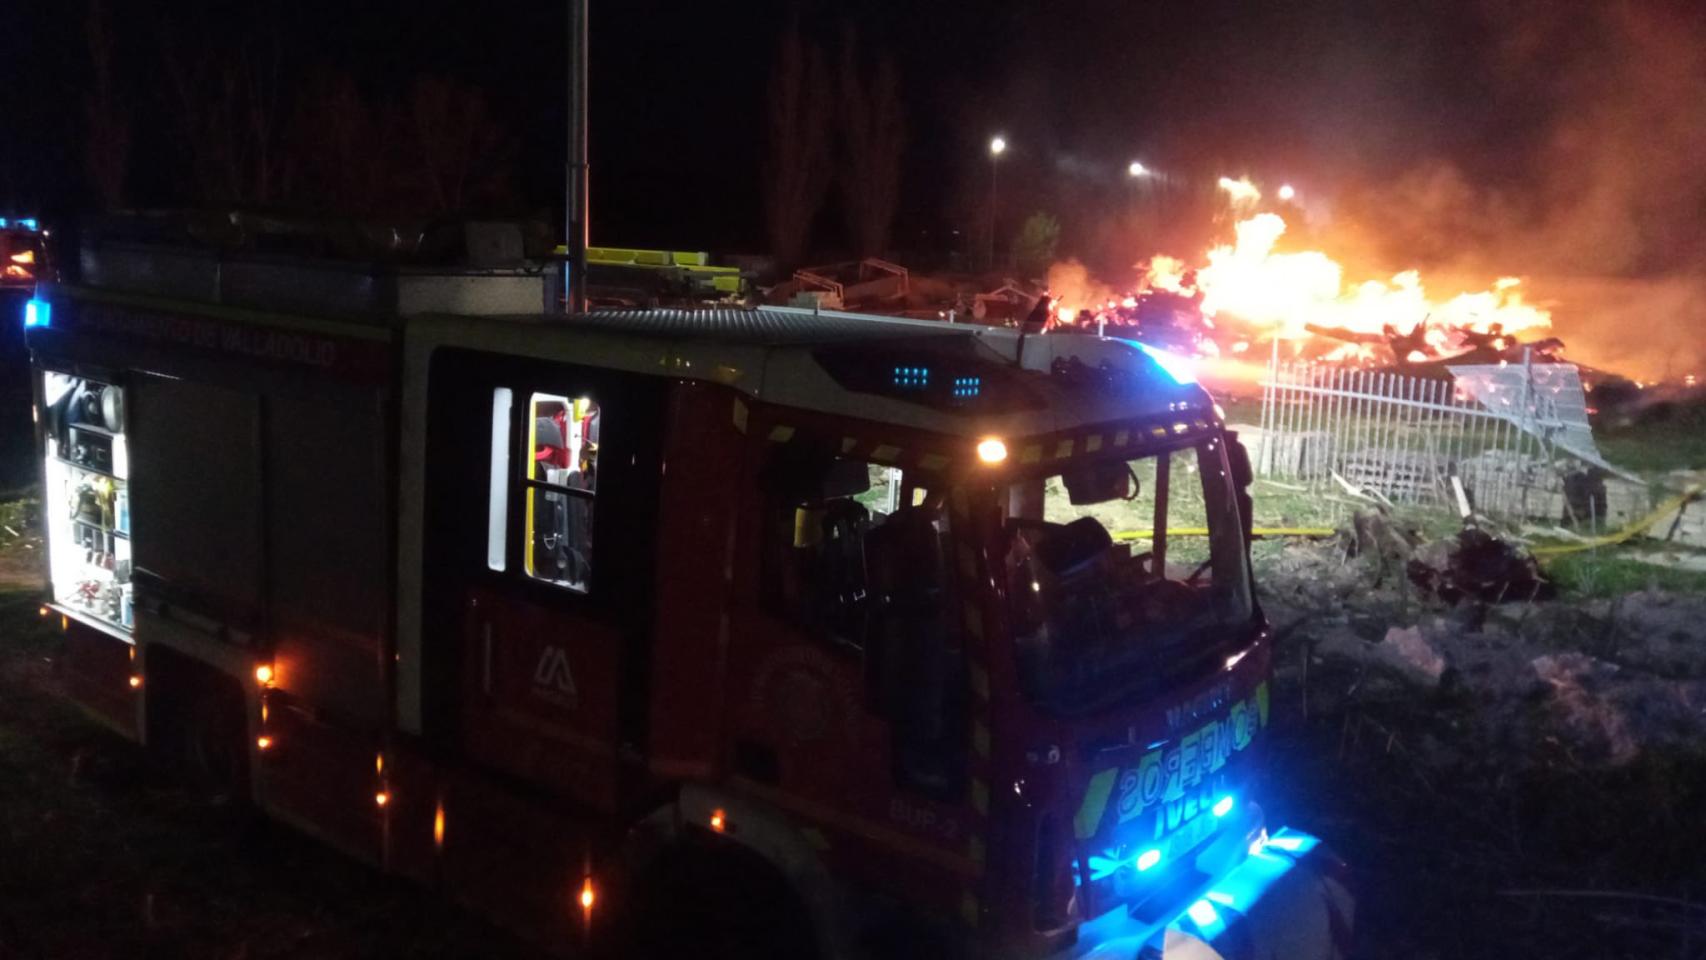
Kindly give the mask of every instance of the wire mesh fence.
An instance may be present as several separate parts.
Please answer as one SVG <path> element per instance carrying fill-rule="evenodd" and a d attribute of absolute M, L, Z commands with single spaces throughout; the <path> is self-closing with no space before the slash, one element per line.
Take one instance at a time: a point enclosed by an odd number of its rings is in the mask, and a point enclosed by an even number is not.
<path fill-rule="evenodd" d="M 1483 513 L 1510 517 L 1563 516 L 1568 510 L 1564 476 L 1554 450 L 1533 434 L 1471 398 L 1448 373 L 1428 377 L 1313 363 L 1280 363 L 1271 360 L 1264 383 L 1258 443 L 1254 444 L 1256 475 L 1321 494 L 1343 492 L 1339 480 L 1401 504 L 1452 506 L 1455 499 L 1450 478 L 1458 477 L 1476 509 Z"/>

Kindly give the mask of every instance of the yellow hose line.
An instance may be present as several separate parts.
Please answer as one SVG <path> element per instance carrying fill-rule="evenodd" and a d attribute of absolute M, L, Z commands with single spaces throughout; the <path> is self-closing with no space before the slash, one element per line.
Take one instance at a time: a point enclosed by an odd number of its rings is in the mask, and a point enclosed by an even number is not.
<path fill-rule="evenodd" d="M 1332 528 L 1297 528 L 1257 527 L 1251 532 L 1256 536 L 1280 536 L 1315 537 L 1334 536 L 1337 531 Z M 1191 528 L 1169 528 L 1166 532 L 1167 536 L 1200 537 L 1210 534 L 1207 528 L 1195 527 Z M 1117 541 L 1144 539 L 1152 539 L 1153 531 L 1120 531 L 1112 534 L 1112 538 Z"/>
<path fill-rule="evenodd" d="M 1539 545 L 1531 548 L 1531 552 L 1538 556 L 1555 556 L 1579 552 L 1599 547 L 1623 543 L 1644 531 L 1673 511 L 1679 510 L 1687 503 L 1699 498 L 1706 489 L 1706 484 L 1697 484 L 1665 502 L 1647 516 L 1630 524 L 1617 532 L 1573 543 Z"/>

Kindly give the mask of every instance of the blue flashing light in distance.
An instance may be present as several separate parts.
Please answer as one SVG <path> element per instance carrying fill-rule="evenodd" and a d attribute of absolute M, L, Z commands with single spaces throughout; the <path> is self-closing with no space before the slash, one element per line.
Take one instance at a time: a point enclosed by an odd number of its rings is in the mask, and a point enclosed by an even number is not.
<path fill-rule="evenodd" d="M 7 227 L 9 222 L 7 218 L 0 217 L 0 229 L 3 229 Z"/>
<path fill-rule="evenodd" d="M 22 218 L 18 220 L 18 224 L 24 229 L 32 232 L 38 230 L 38 223 L 36 219 L 32 218 Z"/>
<path fill-rule="evenodd" d="M 1157 848 L 1151 848 L 1139 855 L 1136 861 L 1136 865 L 1139 872 L 1145 872 L 1159 864 L 1162 858 L 1162 852 Z"/>
<path fill-rule="evenodd" d="M 1215 817 L 1219 818 L 1223 818 L 1232 811 L 1234 804 L 1234 800 L 1233 796 L 1229 794 L 1222 797 L 1213 805 L 1212 810 Z"/>
<path fill-rule="evenodd" d="M 1129 341 L 1152 360 L 1177 383 L 1181 385 L 1193 384 L 1197 382 L 1193 364 L 1187 359 L 1167 352 L 1140 341 Z"/>
<path fill-rule="evenodd" d="M 981 391 L 981 377 L 956 377 L 954 381 L 953 396 L 957 398 L 970 398 L 977 397 Z"/>
<path fill-rule="evenodd" d="M 25 329 L 38 328 L 48 328 L 51 324 L 51 304 L 46 301 L 32 298 L 25 304 L 23 325 Z"/>

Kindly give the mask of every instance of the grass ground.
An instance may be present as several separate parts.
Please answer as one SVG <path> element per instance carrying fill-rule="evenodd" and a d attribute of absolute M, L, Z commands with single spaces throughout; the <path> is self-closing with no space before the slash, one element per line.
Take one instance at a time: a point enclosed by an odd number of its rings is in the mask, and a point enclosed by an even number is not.
<path fill-rule="evenodd" d="M 1706 402 L 1687 404 L 1658 404 L 1626 423 L 1598 426 L 1595 431 L 1595 439 L 1601 451 L 1610 462 L 1644 475 L 1654 475 L 1676 470 L 1706 470 Z"/>
<path fill-rule="evenodd" d="M 1567 595 L 1590 597 L 1615 597 L 1650 589 L 1697 593 L 1706 592 L 1706 569 L 1684 567 L 1676 562 L 1683 557 L 1697 561 L 1702 558 L 1697 550 L 1689 553 L 1663 552 L 1655 544 L 1637 542 L 1628 544 L 1557 556 L 1542 562 L 1543 572 Z"/>

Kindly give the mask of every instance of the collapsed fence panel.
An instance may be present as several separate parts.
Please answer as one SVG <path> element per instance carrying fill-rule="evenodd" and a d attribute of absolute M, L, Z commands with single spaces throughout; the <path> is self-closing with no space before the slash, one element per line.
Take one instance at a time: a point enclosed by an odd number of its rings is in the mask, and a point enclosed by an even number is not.
<path fill-rule="evenodd" d="M 1261 386 L 1262 406 L 1255 445 L 1257 476 L 1300 485 L 1313 494 L 1342 494 L 1341 481 L 1399 504 L 1453 506 L 1452 477 L 1459 478 L 1476 510 L 1486 515 L 1594 525 L 1628 519 L 1647 509 L 1647 492 L 1640 484 L 1609 474 L 1600 460 L 1580 457 L 1582 425 L 1555 414 L 1575 401 L 1562 395 L 1579 388 L 1573 374 L 1522 365 L 1520 374 L 1491 383 L 1484 376 L 1468 389 L 1453 373 L 1439 368 L 1412 373 L 1374 370 L 1311 362 L 1281 362 L 1276 349 Z M 1476 396 L 1491 392 L 1496 398 L 1492 409 Z"/>

